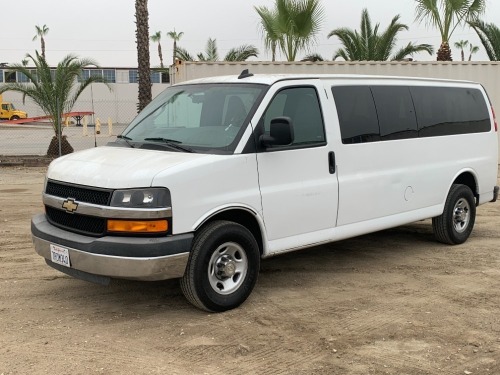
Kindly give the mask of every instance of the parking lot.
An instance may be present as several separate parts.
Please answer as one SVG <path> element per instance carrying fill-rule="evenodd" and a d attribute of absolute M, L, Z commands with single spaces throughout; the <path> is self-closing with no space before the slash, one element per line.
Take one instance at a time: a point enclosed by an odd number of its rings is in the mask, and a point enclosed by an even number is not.
<path fill-rule="evenodd" d="M 491 203 L 480 207 L 472 237 L 462 246 L 445 246 L 434 241 L 430 220 L 265 260 L 255 289 L 247 302 L 239 308 L 222 314 L 210 314 L 195 309 L 184 298 L 176 281 L 152 282 L 117 281 L 106 287 L 73 279 L 50 268 L 33 250 L 30 233 L 30 217 L 43 209 L 40 196 L 46 167 L 1 167 L 0 172 L 0 374 L 355 374 L 500 374 L 500 203 Z"/>
<path fill-rule="evenodd" d="M 0 123 L 0 155 L 14 156 L 17 155 L 45 155 L 51 140 L 55 133 L 51 125 L 47 123 L 36 123 L 12 125 Z M 63 135 L 66 135 L 69 142 L 76 151 L 103 145 L 115 139 L 116 135 L 120 134 L 126 125 L 124 124 L 112 124 L 111 131 L 107 124 L 102 124 L 98 135 L 94 126 L 88 126 L 86 129 L 82 126 L 77 126 L 73 125 L 63 128 Z"/>

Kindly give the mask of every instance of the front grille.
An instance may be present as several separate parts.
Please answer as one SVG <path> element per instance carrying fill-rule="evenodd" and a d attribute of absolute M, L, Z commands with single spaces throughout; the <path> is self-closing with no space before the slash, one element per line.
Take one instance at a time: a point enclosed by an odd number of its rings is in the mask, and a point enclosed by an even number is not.
<path fill-rule="evenodd" d="M 106 220 L 107 219 L 76 214 L 71 214 L 64 211 L 46 205 L 46 214 L 49 221 L 54 225 L 71 230 L 72 231 L 95 236 L 101 236 L 105 234 L 106 230 Z"/>
<path fill-rule="evenodd" d="M 78 201 L 83 202 L 99 205 L 109 206 L 111 198 L 112 192 L 108 190 L 89 188 L 80 186 L 64 184 L 52 181 L 48 181 L 46 189 L 47 194 L 63 198 L 72 198 Z"/>

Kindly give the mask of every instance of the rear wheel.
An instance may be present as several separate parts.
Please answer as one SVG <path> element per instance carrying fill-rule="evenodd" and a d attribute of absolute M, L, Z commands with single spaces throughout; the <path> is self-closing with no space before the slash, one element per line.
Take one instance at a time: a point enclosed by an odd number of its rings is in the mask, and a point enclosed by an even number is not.
<path fill-rule="evenodd" d="M 475 222 L 476 208 L 474 196 L 470 188 L 467 186 L 459 184 L 453 184 L 448 195 L 442 215 L 435 217 L 432 221 L 434 233 L 438 241 L 448 244 L 459 244 L 463 243 L 467 240 L 471 233 Z"/>
<path fill-rule="evenodd" d="M 181 280 L 181 289 L 188 300 L 197 307 L 207 311 L 222 312 L 236 307 L 243 303 L 250 294 L 256 282 L 260 265 L 260 254 L 258 245 L 250 231 L 241 225 L 226 221 L 215 221 L 204 226 L 195 237 L 193 244 L 189 261 L 184 275 Z"/>

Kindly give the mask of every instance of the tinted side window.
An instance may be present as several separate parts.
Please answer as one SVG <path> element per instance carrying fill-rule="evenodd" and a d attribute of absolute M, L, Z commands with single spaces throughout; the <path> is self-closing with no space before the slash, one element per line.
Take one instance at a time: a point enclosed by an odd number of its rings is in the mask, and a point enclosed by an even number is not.
<path fill-rule="evenodd" d="M 485 132 L 489 131 L 491 128 L 488 109 L 482 94 L 479 90 L 466 88 L 436 87 L 411 87 L 410 90 L 415 106 L 420 137 L 425 137 L 449 135 L 470 133 Z"/>
<path fill-rule="evenodd" d="M 324 128 L 322 115 L 320 106 L 316 91 L 313 87 L 295 87 L 285 89 L 281 91 L 275 96 L 264 114 L 264 124 L 265 132 L 269 133 L 271 119 L 278 117 L 285 116 L 291 118 L 294 131 L 294 141 L 292 145 L 301 145 L 315 143 L 324 143 L 326 138 Z"/>
<path fill-rule="evenodd" d="M 332 91 L 336 105 L 339 118 L 342 142 L 346 144 L 380 141 L 380 133 L 376 110 L 372 94 L 369 86 L 333 86 Z"/>
<path fill-rule="evenodd" d="M 389 140 L 413 138 L 418 137 L 417 121 L 415 116 L 415 112 L 411 96 L 408 87 L 398 86 L 372 86 L 371 88 L 377 111 L 380 130 L 380 135 L 382 140 Z"/>

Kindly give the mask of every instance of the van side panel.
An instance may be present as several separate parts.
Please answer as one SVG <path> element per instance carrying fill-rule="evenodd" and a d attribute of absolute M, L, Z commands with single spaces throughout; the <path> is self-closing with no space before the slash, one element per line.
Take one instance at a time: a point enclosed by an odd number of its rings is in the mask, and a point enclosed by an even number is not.
<path fill-rule="evenodd" d="M 348 108 L 336 107 L 337 119 L 344 120 L 342 111 L 351 111 L 358 120 L 341 124 L 337 121 L 333 126 L 339 126 L 343 132 L 343 143 L 338 143 L 337 158 L 339 185 L 339 203 L 338 226 L 346 225 L 396 215 L 414 210 L 419 210 L 431 207 L 442 207 L 435 217 L 441 213 L 447 195 L 452 183 L 462 172 L 467 171 L 472 174 L 477 182 L 477 192 L 481 203 L 491 200 L 496 182 L 497 166 L 497 138 L 491 126 L 491 110 L 486 106 L 487 101 L 484 92 L 480 86 L 475 84 L 447 85 L 450 89 L 454 87 L 464 96 L 474 92 L 475 105 L 481 109 L 480 117 L 482 122 L 476 121 L 475 117 L 467 123 L 455 125 L 464 129 L 478 129 L 478 132 L 436 136 L 429 136 L 435 127 L 418 130 L 419 137 L 415 138 L 415 127 L 414 122 L 402 119 L 415 117 L 413 106 L 399 101 L 397 96 L 384 104 L 384 100 L 376 100 L 377 91 L 383 94 L 384 80 L 371 80 L 363 82 L 332 82 L 333 85 L 371 86 L 375 100 L 371 102 L 370 95 L 360 91 L 356 95 L 360 100 L 347 102 L 339 89 L 336 95 L 336 105 L 343 105 Z M 385 134 L 382 126 L 395 126 L 381 123 L 383 113 L 390 105 L 394 114 L 390 121 L 399 116 L 404 123 L 399 133 Z M 438 120 L 439 130 L 453 133 L 457 128 L 451 123 L 442 122 L 447 120 Z M 399 86 L 409 86 L 407 81 L 389 83 L 400 91 L 399 98 L 406 94 Z M 366 121 L 366 132 L 361 135 L 359 130 L 350 135 L 353 127 L 365 126 L 362 121 Z M 415 86 L 421 85 L 420 91 L 426 87 L 432 88 L 433 83 L 411 83 Z M 426 114 L 427 107 L 418 104 L 417 109 Z M 379 122 L 379 133 L 375 131 L 374 116 Z M 447 109 L 459 113 L 460 109 L 451 107 Z M 462 116 L 449 112 L 460 121 Z M 360 101 L 366 101 L 367 105 L 360 105 Z M 400 225 L 398 221 L 394 219 L 394 225 Z M 438 89 L 446 91 L 441 84 Z"/>

